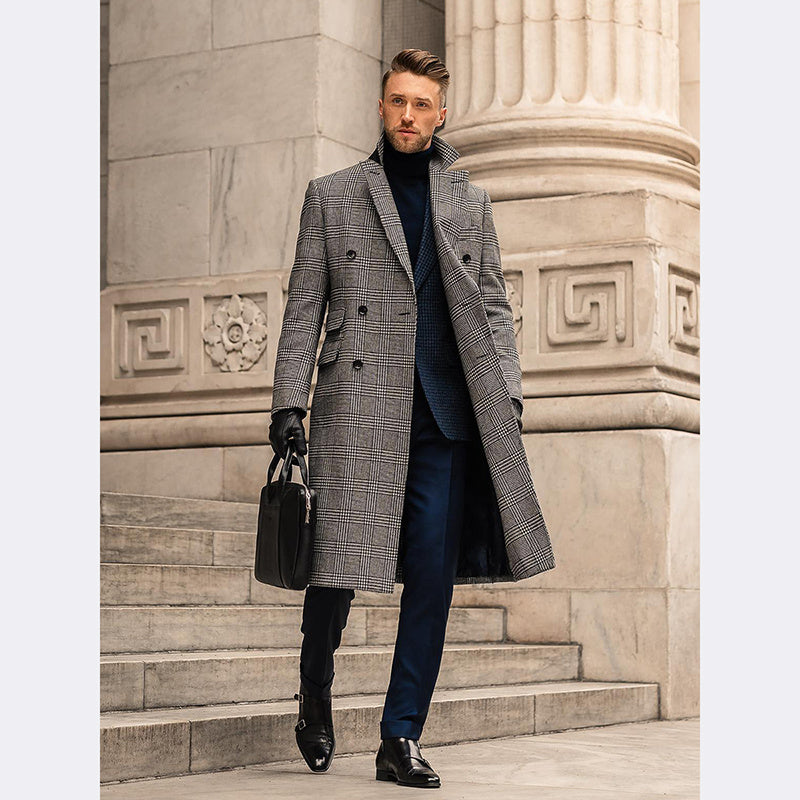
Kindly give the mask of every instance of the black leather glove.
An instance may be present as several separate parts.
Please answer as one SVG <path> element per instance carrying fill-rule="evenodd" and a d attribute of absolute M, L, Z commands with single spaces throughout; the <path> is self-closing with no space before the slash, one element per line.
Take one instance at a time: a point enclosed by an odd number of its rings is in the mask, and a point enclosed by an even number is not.
<path fill-rule="evenodd" d="M 302 420 L 306 414 L 299 409 L 292 408 L 290 409 L 281 409 L 273 414 L 269 430 L 269 440 L 273 449 L 283 460 L 286 456 L 289 438 L 293 439 L 295 452 L 304 455 L 308 452 Z"/>
<path fill-rule="evenodd" d="M 511 398 L 517 418 L 517 420 L 520 432 L 521 433 L 523 429 L 523 424 L 522 420 L 523 408 L 522 404 L 515 398 Z"/>

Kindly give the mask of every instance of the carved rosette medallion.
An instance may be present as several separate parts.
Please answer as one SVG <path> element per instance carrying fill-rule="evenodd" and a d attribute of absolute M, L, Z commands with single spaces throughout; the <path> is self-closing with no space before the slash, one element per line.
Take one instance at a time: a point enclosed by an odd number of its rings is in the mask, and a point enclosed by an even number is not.
<path fill-rule="evenodd" d="M 248 298 L 234 294 L 229 298 L 223 300 L 213 313 L 210 322 L 203 331 L 205 349 L 214 365 L 224 372 L 241 372 L 249 370 L 258 360 L 266 348 L 267 340 L 266 316 L 256 303 Z"/>

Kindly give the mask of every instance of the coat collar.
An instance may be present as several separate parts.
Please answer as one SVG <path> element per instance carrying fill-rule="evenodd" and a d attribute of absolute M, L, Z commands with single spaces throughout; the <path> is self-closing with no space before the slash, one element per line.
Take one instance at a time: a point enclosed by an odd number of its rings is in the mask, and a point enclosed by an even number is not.
<path fill-rule="evenodd" d="M 432 139 L 435 151 L 429 162 L 429 180 L 431 217 L 440 263 L 456 257 L 451 242 L 457 240 L 465 225 L 464 201 L 469 172 L 465 169 L 447 169 L 459 156 L 458 151 L 434 132 Z M 383 131 L 371 156 L 359 162 L 366 180 L 376 210 L 391 246 L 403 266 L 412 285 L 414 281 L 412 267 L 402 224 L 383 165 L 384 135 Z"/>
<path fill-rule="evenodd" d="M 432 141 L 434 148 L 434 153 L 431 159 L 431 167 L 444 170 L 455 162 L 459 157 L 459 152 L 451 145 L 435 133 L 432 136 Z M 369 158 L 384 167 L 383 159 L 385 143 L 385 132 L 382 131 L 375 148 Z"/>

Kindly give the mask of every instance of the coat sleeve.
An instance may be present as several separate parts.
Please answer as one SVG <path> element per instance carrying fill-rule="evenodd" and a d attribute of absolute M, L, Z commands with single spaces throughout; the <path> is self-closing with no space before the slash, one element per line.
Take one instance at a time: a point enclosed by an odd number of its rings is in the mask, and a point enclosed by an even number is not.
<path fill-rule="evenodd" d="M 277 350 L 273 385 L 272 414 L 283 408 L 298 408 L 305 415 L 321 332 L 323 316 L 327 305 L 329 290 L 329 277 L 326 253 L 323 211 L 318 189 L 313 178 L 308 184 L 302 208 L 294 261 L 289 280 L 288 293 Z"/>
<path fill-rule="evenodd" d="M 491 203 L 488 193 L 484 190 L 483 235 L 482 253 L 479 280 L 479 287 L 494 341 L 510 396 L 519 403 L 520 410 L 522 403 L 521 372 L 520 360 L 516 344 L 512 310 L 507 297 L 506 286 L 502 269 L 499 243 L 495 228 Z"/>

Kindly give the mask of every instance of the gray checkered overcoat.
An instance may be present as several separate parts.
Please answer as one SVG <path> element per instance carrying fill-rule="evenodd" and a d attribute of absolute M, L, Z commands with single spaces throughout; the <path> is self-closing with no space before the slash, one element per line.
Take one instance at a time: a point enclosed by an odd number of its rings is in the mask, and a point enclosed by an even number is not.
<path fill-rule="evenodd" d="M 318 494 L 316 534 L 310 584 L 391 593 L 403 577 L 398 555 L 410 440 L 417 307 L 412 268 L 402 225 L 383 167 L 383 132 L 376 147 L 378 161 L 365 159 L 352 166 L 309 181 L 301 213 L 299 233 L 277 353 L 272 408 L 307 407 L 315 363 L 318 369 L 309 422 L 308 451 L 309 481 Z M 555 567 L 550 539 L 537 498 L 511 399 L 522 399 L 520 365 L 488 192 L 469 183 L 467 170 L 447 169 L 458 157 L 458 151 L 434 133 L 435 152 L 429 167 L 431 209 L 441 278 L 480 436 L 473 450 L 456 583 L 520 580 Z M 324 322 L 325 340 L 316 357 Z"/>

